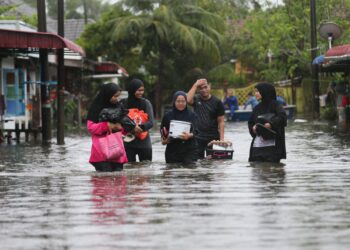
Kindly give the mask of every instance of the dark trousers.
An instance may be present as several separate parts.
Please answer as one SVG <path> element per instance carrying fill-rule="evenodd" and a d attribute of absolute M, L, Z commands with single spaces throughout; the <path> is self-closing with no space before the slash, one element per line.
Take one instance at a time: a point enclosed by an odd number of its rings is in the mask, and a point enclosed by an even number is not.
<path fill-rule="evenodd" d="M 119 171 L 123 170 L 123 165 L 122 163 L 108 162 L 92 162 L 94 163 L 90 163 L 95 167 L 96 171 L 101 172 L 108 172 Z"/>
<path fill-rule="evenodd" d="M 180 143 L 172 144 L 171 143 L 167 145 L 165 152 L 165 157 L 166 163 L 178 163 L 189 164 L 195 162 L 197 159 L 197 148 L 195 143 L 188 145 L 190 144 L 182 144 Z"/>
<path fill-rule="evenodd" d="M 124 149 L 126 149 L 127 159 L 128 157 L 128 162 L 136 162 L 136 156 L 137 154 L 139 158 L 139 162 L 149 160 L 147 161 L 152 161 L 152 148 L 128 148 L 130 147 Z"/>
<path fill-rule="evenodd" d="M 278 163 L 280 162 L 280 158 L 275 157 L 271 156 L 270 157 L 266 157 L 256 156 L 258 157 L 254 157 L 248 160 L 251 162 L 267 162 Z"/>

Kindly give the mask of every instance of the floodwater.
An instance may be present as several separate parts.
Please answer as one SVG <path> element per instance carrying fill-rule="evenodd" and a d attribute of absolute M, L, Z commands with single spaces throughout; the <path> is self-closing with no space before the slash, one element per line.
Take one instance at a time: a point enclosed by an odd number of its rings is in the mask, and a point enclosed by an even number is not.
<path fill-rule="evenodd" d="M 10 145 L 0 144 L 0 249 L 82 249 L 86 250 L 139 249 L 177 250 L 238 249 L 350 249 L 350 135 L 324 123 L 298 121 L 289 123 L 286 131 L 288 159 L 281 164 L 261 164 L 251 165 L 247 162 L 250 142 L 246 123 L 227 123 L 225 136 L 234 142 L 234 160 L 218 161 L 203 161 L 187 168 L 177 165 L 167 166 L 164 162 L 164 147 L 160 144 L 158 134 L 153 135 L 154 149 L 154 159 L 152 163 L 126 165 L 125 171 L 114 173 L 98 173 L 87 163 L 91 144 L 89 136 L 67 136 L 63 146 L 51 145 L 46 147 L 30 144 Z"/>

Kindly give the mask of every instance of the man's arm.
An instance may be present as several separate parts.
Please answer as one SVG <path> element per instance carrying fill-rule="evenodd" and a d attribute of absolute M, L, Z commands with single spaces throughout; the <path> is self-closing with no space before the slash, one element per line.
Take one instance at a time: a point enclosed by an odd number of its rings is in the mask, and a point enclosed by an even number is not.
<path fill-rule="evenodd" d="M 187 103 L 191 105 L 192 105 L 194 101 L 194 97 L 199 86 L 204 82 L 206 82 L 206 79 L 201 79 L 197 80 L 193 85 L 192 88 L 188 91 L 187 96 Z"/>
<path fill-rule="evenodd" d="M 187 97 L 187 103 L 191 105 L 193 104 L 194 95 L 195 95 L 197 90 L 198 84 L 198 79 L 193 85 L 189 91 L 188 90 Z"/>
<path fill-rule="evenodd" d="M 220 140 L 223 141 L 224 139 L 224 116 L 218 116 L 217 119 L 218 124 L 218 128 L 220 136 Z"/>

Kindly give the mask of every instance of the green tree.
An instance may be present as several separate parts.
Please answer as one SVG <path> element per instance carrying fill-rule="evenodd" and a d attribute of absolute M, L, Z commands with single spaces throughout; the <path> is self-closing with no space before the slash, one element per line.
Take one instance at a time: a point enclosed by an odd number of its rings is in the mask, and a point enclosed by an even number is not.
<path fill-rule="evenodd" d="M 15 17 L 15 15 L 11 15 L 11 13 L 9 16 L 9 12 L 16 9 L 17 6 L 15 5 L 8 5 L 6 6 L 0 6 L 0 19 L 4 19 L 3 20 L 11 18 L 10 19 L 16 18 Z"/>
<path fill-rule="evenodd" d="M 18 20 L 18 17 L 16 13 L 16 7 L 17 9 L 18 5 L 7 5 L 5 6 L 0 6 L 0 20 Z M 30 17 L 25 15 L 21 15 L 20 18 L 20 19 L 26 23 L 31 25 L 35 27 L 37 26 L 37 17 L 38 16 L 34 15 Z"/>
<path fill-rule="evenodd" d="M 97 20 L 100 18 L 101 14 L 108 10 L 111 4 L 106 3 L 108 2 L 104 3 L 100 0 L 64 0 L 65 10 L 65 18 L 70 19 L 91 18 L 89 19 Z M 58 5 L 57 0 L 47 0 L 48 15 L 53 19 L 57 19 Z M 25 0 L 30 2 L 34 0 L 32 0 Z"/>
<path fill-rule="evenodd" d="M 127 41 L 127 43 L 113 41 L 112 37 L 113 33 L 112 32 L 114 24 L 109 20 L 115 19 L 116 16 L 121 17 L 126 17 L 132 15 L 130 11 L 124 10 L 121 4 L 112 7 L 110 11 L 103 14 L 97 22 L 87 25 L 85 30 L 77 42 L 85 49 L 88 58 L 93 58 L 97 59 L 100 55 L 103 59 L 108 60 L 116 61 L 122 65 L 128 65 L 127 69 L 132 72 L 136 71 L 141 62 L 137 60 L 138 55 L 135 50 L 130 49 L 136 46 L 136 43 L 130 40 Z M 138 65 L 134 67 L 134 61 L 136 61 Z"/>
<path fill-rule="evenodd" d="M 214 86 L 217 87 L 226 87 L 222 85 L 225 82 L 227 82 L 229 86 L 236 88 L 240 87 L 244 87 L 246 84 L 246 80 L 244 76 L 242 75 L 236 75 L 234 71 L 233 66 L 231 63 L 224 63 L 212 68 L 208 73 L 208 78 L 212 81 Z"/>
<path fill-rule="evenodd" d="M 114 42 L 130 42 L 140 47 L 142 56 L 148 64 L 147 70 L 152 75 L 156 75 L 157 77 L 154 88 L 155 94 L 155 103 L 157 114 L 160 114 L 162 99 L 163 86 L 168 82 L 172 82 L 169 76 L 174 70 L 174 63 L 176 59 L 185 59 L 178 54 L 187 55 L 187 61 L 195 60 L 205 66 L 209 67 L 219 63 L 221 59 L 220 48 L 224 24 L 220 17 L 194 5 L 183 4 L 183 1 L 164 1 L 151 12 L 147 11 L 141 12 L 141 14 L 117 18 L 113 21 L 115 26 L 112 38 Z"/>
<path fill-rule="evenodd" d="M 288 76 L 287 72 L 291 69 L 295 67 L 293 59 L 303 62 L 304 58 L 299 54 L 303 52 L 304 41 L 306 25 L 293 33 L 294 28 L 294 24 L 290 22 L 286 12 L 281 7 L 265 11 L 261 10 L 255 11 L 244 21 L 244 25 L 236 39 L 234 48 L 239 59 L 245 67 L 254 69 L 258 74 L 253 77 L 257 80 L 280 80 L 278 79 L 271 79 L 271 75 L 278 78 Z M 270 52 L 273 59 L 270 62 L 268 58 Z M 302 21 L 306 19 L 297 19 Z"/>
<path fill-rule="evenodd" d="M 275 81 L 298 76 L 310 76 L 310 69 L 311 59 L 310 46 L 310 0 L 305 0 L 295 1 L 289 0 L 285 0 L 284 5 L 271 7 L 264 10 L 260 9 L 251 11 L 242 22 L 242 27 L 233 42 L 233 51 L 247 68 L 253 68 L 256 73 L 253 77 L 253 80 L 264 80 Z M 328 1 L 317 1 L 317 15 L 318 25 L 323 21 L 334 21 L 343 27 L 349 26 L 348 16 L 350 0 L 330 0 Z M 318 37 L 318 45 L 319 49 L 318 54 L 324 53 L 328 48 L 326 41 Z M 343 43 L 349 40 L 349 35 L 345 34 L 336 42 Z M 268 55 L 269 50 L 272 52 L 272 59 L 269 64 Z"/>
<path fill-rule="evenodd" d="M 219 87 L 224 87 L 222 82 L 227 82 L 229 86 L 236 87 L 244 86 L 247 83 L 244 74 L 236 75 L 231 61 L 237 57 L 237 56 L 234 50 L 235 44 L 235 39 L 238 35 L 241 27 L 241 22 L 249 13 L 250 8 L 254 5 L 254 1 L 244 0 L 220 0 L 216 1 L 208 0 L 197 0 L 197 2 L 203 9 L 221 16 L 225 21 L 225 27 L 224 38 L 220 48 L 222 59 L 220 65 L 214 65 L 214 67 L 209 70 L 208 75 L 214 86 Z"/>

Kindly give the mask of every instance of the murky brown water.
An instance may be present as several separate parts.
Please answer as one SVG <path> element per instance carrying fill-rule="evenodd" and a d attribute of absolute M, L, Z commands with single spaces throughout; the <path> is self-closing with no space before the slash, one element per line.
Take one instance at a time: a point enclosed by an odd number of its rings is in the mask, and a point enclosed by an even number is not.
<path fill-rule="evenodd" d="M 290 123 L 286 132 L 288 159 L 279 165 L 267 164 L 250 165 L 247 161 L 250 141 L 246 123 L 231 123 L 226 125 L 226 137 L 233 141 L 235 151 L 233 161 L 203 161 L 192 167 L 166 166 L 164 162 L 164 148 L 159 142 L 159 137 L 154 136 L 154 162 L 147 164 L 127 165 L 123 172 L 108 174 L 96 173 L 88 163 L 90 144 L 90 137 L 66 137 L 66 145 L 45 147 L 27 144 L 15 145 L 0 144 L 0 249 L 152 249 L 194 249 L 350 249 L 350 136 L 324 123 L 302 123 Z"/>

